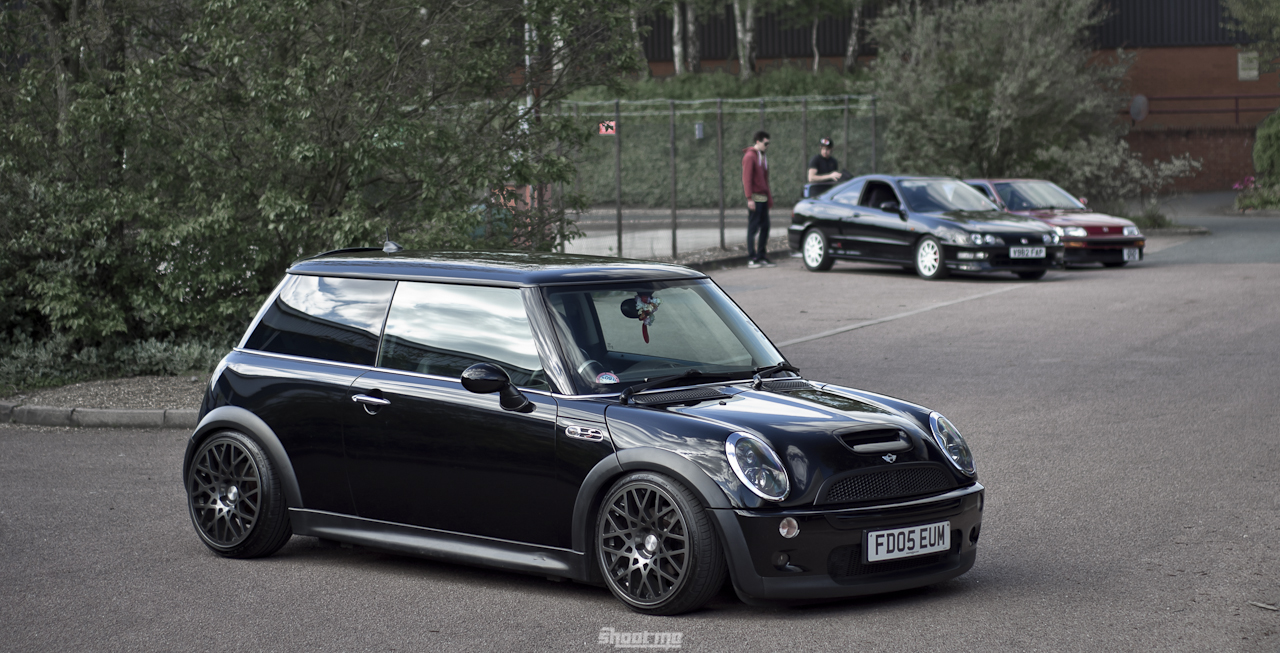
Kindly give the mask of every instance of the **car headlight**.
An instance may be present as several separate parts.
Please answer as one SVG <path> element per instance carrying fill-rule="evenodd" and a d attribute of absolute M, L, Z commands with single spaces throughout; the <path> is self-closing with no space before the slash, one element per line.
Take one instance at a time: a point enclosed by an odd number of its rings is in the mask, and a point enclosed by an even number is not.
<path fill-rule="evenodd" d="M 1123 235 L 1128 236 L 1137 236 L 1141 235 L 1141 234 L 1137 226 L 1126 226 L 1123 230 Z"/>
<path fill-rule="evenodd" d="M 930 417 L 930 425 L 935 442 L 947 456 L 955 467 L 967 475 L 973 475 L 975 471 L 974 461 L 970 449 L 958 430 L 948 419 L 936 412 L 931 412 Z"/>
<path fill-rule="evenodd" d="M 1085 228 L 1076 226 L 1070 227 L 1066 227 L 1054 226 L 1053 229 L 1056 234 L 1061 237 L 1086 237 L 1087 235 Z"/>
<path fill-rule="evenodd" d="M 779 458 L 767 444 L 754 435 L 740 432 L 731 433 L 726 442 L 726 455 L 732 468 L 741 482 L 755 494 L 769 501 L 782 501 L 789 493 L 789 478 Z"/>
<path fill-rule="evenodd" d="M 935 230 L 935 235 L 948 243 L 954 244 L 965 245 L 970 244 L 970 240 L 971 234 L 962 230 L 945 227 L 940 227 Z"/>
<path fill-rule="evenodd" d="M 1045 245 L 1054 245 L 1059 244 L 1060 240 L 1057 233 L 1047 233 L 1042 235 L 1042 239 Z"/>

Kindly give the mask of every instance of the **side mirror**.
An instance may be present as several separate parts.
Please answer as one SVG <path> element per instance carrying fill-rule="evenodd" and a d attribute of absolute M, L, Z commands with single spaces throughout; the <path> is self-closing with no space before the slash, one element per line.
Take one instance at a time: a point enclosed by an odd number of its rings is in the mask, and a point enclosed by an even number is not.
<path fill-rule="evenodd" d="M 1078 198 L 1081 204 L 1087 205 L 1088 201 L 1086 197 L 1080 197 L 1082 198 Z"/>
<path fill-rule="evenodd" d="M 884 202 L 879 205 L 880 210 L 888 212 L 898 213 L 903 220 L 907 219 L 906 213 L 898 202 L 894 201 L 887 201 L 889 202 Z"/>
<path fill-rule="evenodd" d="M 511 382 L 507 374 L 499 366 L 489 363 L 477 363 L 465 369 L 461 376 L 461 382 L 464 388 L 473 393 L 480 394 L 490 394 L 496 392 L 500 394 L 500 405 L 504 410 L 525 413 L 534 411 L 534 404 L 527 399 Z"/>

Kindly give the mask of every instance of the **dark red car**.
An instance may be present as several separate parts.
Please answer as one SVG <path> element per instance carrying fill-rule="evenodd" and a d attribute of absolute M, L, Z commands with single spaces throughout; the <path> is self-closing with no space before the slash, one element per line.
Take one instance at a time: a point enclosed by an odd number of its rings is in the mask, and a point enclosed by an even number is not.
<path fill-rule="evenodd" d="M 1091 211 L 1083 203 L 1052 182 L 1028 179 L 967 179 L 968 183 L 1007 212 L 1034 217 L 1052 225 L 1064 244 L 1064 259 L 1067 266 L 1089 263 L 1100 263 L 1106 267 L 1121 267 L 1132 261 L 1142 261 L 1146 239 L 1132 221 Z"/>

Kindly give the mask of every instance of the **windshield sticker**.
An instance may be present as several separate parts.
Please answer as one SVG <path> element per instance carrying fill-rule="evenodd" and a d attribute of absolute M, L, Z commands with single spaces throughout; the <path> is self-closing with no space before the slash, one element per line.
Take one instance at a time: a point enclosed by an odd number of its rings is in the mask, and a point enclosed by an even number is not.
<path fill-rule="evenodd" d="M 596 384 L 616 384 L 620 382 L 619 376 L 612 372 L 603 372 L 596 376 Z"/>
<path fill-rule="evenodd" d="M 654 323 L 654 315 L 658 309 L 662 300 L 649 294 L 637 293 L 635 300 L 636 318 L 641 321 L 642 327 L 642 335 L 645 343 L 649 343 L 650 341 L 647 327 Z"/>

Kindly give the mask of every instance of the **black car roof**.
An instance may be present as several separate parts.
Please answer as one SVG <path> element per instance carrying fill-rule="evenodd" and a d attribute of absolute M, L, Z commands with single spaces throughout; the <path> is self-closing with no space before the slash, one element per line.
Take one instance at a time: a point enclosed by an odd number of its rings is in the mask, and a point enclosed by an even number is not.
<path fill-rule="evenodd" d="M 360 278 L 465 281 L 493 285 L 516 286 L 706 278 L 703 273 L 677 265 L 608 257 L 553 253 L 485 251 L 404 251 L 389 253 L 370 248 L 341 250 L 298 261 L 287 272 L 291 274 L 318 275 Z"/>

